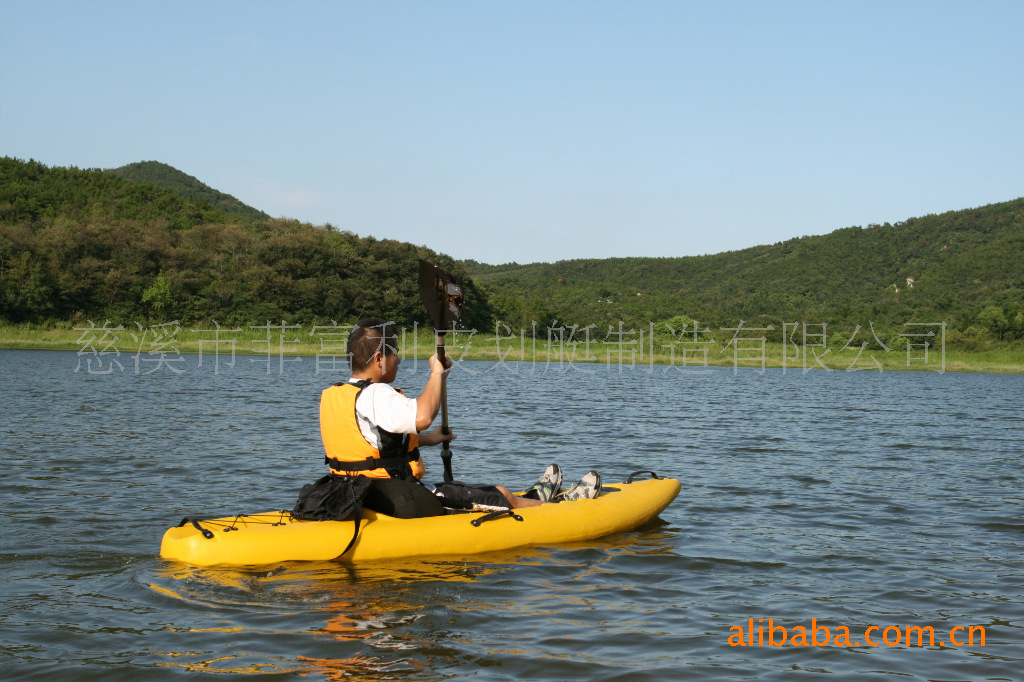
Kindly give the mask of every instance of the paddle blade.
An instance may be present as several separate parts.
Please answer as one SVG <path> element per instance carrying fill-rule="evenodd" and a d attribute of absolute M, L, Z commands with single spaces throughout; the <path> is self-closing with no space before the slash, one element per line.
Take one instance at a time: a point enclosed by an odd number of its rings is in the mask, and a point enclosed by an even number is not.
<path fill-rule="evenodd" d="M 436 329 L 443 330 L 459 319 L 463 302 L 463 288 L 451 275 L 421 258 L 419 264 L 419 289 L 421 298 L 434 324 Z"/>

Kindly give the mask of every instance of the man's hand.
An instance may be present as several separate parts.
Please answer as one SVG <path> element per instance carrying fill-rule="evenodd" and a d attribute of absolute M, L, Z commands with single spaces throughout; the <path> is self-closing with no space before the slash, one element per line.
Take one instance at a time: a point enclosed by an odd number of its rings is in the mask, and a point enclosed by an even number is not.
<path fill-rule="evenodd" d="M 436 354 L 430 356 L 429 361 L 430 372 L 432 376 L 436 374 L 447 374 L 453 365 L 452 359 L 445 354 L 443 365 L 439 365 L 438 358 Z"/>
<path fill-rule="evenodd" d="M 447 435 L 442 434 L 442 426 L 439 425 L 430 431 L 419 435 L 419 445 L 426 446 L 436 445 L 441 443 L 450 441 L 455 439 L 457 435 L 452 432 Z"/>

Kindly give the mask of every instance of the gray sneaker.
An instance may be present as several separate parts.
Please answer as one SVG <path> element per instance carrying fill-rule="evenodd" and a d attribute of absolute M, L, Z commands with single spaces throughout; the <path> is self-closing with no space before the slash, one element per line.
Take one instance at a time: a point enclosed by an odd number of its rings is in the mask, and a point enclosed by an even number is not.
<path fill-rule="evenodd" d="M 562 480 L 562 474 L 558 464 L 550 464 L 544 473 L 532 487 L 523 494 L 527 497 L 534 497 L 544 502 L 550 501 L 555 495 L 561 486 Z"/>
<path fill-rule="evenodd" d="M 561 499 L 565 501 L 573 501 L 581 499 L 592 499 L 597 497 L 600 493 L 602 483 L 600 474 L 596 471 L 592 470 L 586 474 L 576 483 L 561 495 Z"/>

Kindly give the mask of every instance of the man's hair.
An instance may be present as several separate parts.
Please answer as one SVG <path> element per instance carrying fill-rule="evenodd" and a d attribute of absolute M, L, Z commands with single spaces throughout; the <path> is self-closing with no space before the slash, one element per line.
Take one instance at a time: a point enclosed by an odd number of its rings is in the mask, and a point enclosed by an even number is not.
<path fill-rule="evenodd" d="M 379 351 L 383 351 L 387 355 L 397 355 L 398 349 L 398 338 L 394 324 L 378 318 L 372 318 L 358 322 L 348 337 L 348 356 L 352 372 L 360 372 L 366 369 L 374 356 Z"/>

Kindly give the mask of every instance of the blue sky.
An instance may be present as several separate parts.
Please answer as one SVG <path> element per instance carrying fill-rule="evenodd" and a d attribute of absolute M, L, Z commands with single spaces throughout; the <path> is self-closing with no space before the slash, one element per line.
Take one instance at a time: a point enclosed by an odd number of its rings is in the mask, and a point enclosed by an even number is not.
<path fill-rule="evenodd" d="M 145 159 L 165 162 L 270 214 L 420 244 L 454 256 L 492 263 L 631 256 L 682 256 L 715 252 L 1024 197 L 1024 2 L 746 2 L 570 1 L 192 2 L 0 0 L 0 154 L 60 166 L 110 168 Z"/>

